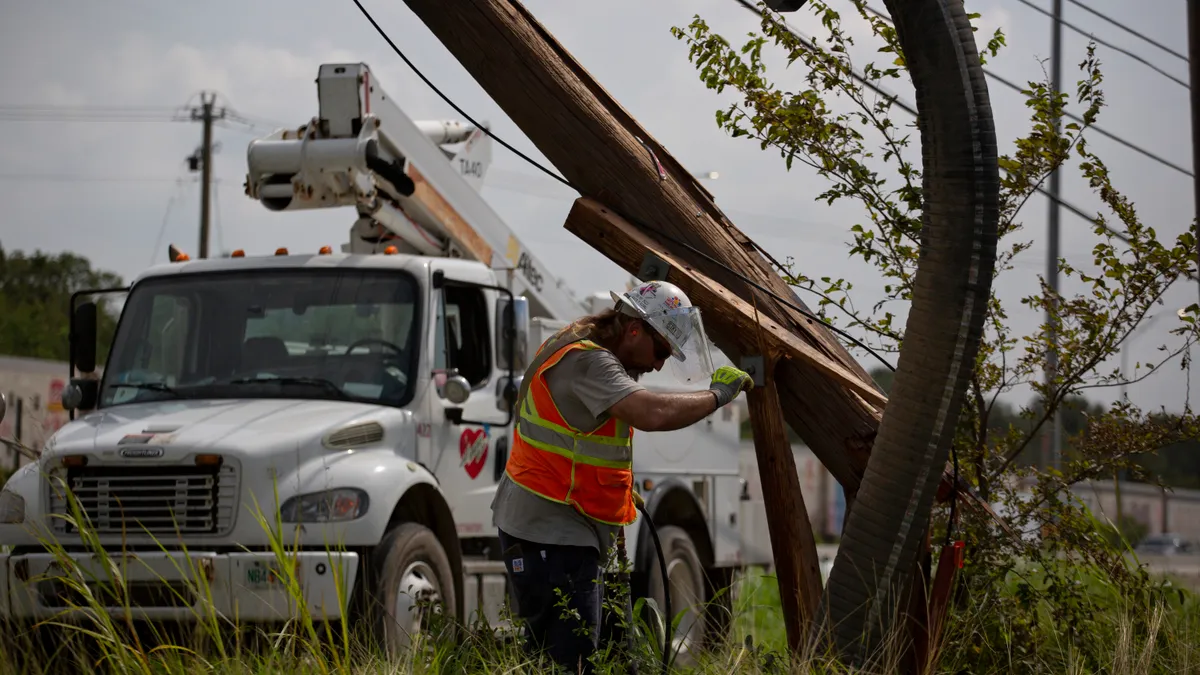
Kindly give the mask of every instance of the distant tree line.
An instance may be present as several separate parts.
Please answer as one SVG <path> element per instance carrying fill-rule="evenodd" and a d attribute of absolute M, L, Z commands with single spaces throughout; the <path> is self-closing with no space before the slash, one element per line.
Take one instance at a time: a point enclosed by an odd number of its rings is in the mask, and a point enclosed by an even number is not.
<path fill-rule="evenodd" d="M 87 259 L 73 253 L 50 254 L 39 251 L 29 254 L 19 251 L 7 251 L 0 244 L 0 354 L 67 361 L 70 295 L 81 290 L 123 286 L 121 277 L 111 272 L 94 269 Z M 1139 456 L 1137 466 L 1151 479 L 1158 478 L 1171 487 L 1200 489 L 1200 441 L 1187 441 L 1158 449 L 1158 453 Z M 310 318 L 290 316 L 290 312 L 274 313 L 257 328 L 262 334 L 301 335 L 305 329 L 323 328 L 330 337 L 345 333 L 344 340 L 367 334 L 361 323 L 372 319 L 355 316 L 350 308 L 325 309 L 320 326 L 313 326 Z M 1072 453 L 1076 439 L 1086 430 L 1086 418 L 1106 412 L 1105 406 L 1074 394 L 1066 399 L 1059 410 L 1063 431 L 1064 454 Z M 1011 428 L 1032 429 L 1032 422 L 1009 403 L 998 400 L 989 413 L 986 426 L 1000 436 Z M 109 299 L 99 296 L 101 310 L 98 314 L 99 359 L 104 362 L 118 319 Z M 1044 425 L 1016 462 L 1023 466 L 1041 466 L 1041 438 L 1050 430 Z M 881 368 L 871 371 L 871 375 L 886 393 L 891 390 L 893 373 Z M 743 440 L 753 438 L 749 419 L 742 421 L 741 434 Z M 1033 413 L 1040 413 L 1041 405 L 1036 400 L 1028 406 Z M 789 438 L 795 444 L 803 441 L 789 428 Z M 289 322 L 309 325 L 292 327 Z M 1127 479 L 1138 480 L 1138 476 L 1126 475 Z"/>
<path fill-rule="evenodd" d="M 18 251 L 6 251 L 0 244 L 0 354 L 67 361 L 68 351 L 70 298 L 75 291 L 123 286 L 122 278 L 114 273 L 93 269 L 87 258 L 71 253 L 50 254 L 39 251 L 29 254 Z M 102 296 L 99 300 L 98 327 L 100 349 L 97 359 L 104 360 L 118 321 L 107 300 Z"/>
<path fill-rule="evenodd" d="M 1186 441 L 1161 448 L 1157 453 L 1138 456 L 1137 464 L 1149 480 L 1159 480 L 1171 488 L 1200 489 L 1200 441 Z M 1058 411 L 1062 426 L 1063 452 L 1069 457 L 1074 450 L 1074 442 L 1087 428 L 1087 419 L 1104 413 L 1107 409 L 1102 403 L 1087 400 L 1084 396 L 1072 395 L 1065 400 Z M 1034 426 L 1032 420 L 1040 417 L 1043 407 L 1040 401 L 1035 399 L 1028 407 L 1034 414 L 1032 419 L 1022 416 L 1017 408 L 999 399 L 989 412 L 987 427 L 995 434 L 1005 435 L 1011 427 L 1027 432 Z M 1046 424 L 1033 435 L 1033 441 L 1016 462 L 1019 466 L 1042 466 L 1041 449 L 1043 440 L 1050 430 Z M 887 369 L 877 368 L 869 373 L 885 392 L 890 394 L 894 374 Z M 746 419 L 741 422 L 741 439 L 748 440 L 753 438 L 750 420 Z M 789 428 L 789 437 L 792 443 L 803 443 L 801 439 Z M 1128 473 L 1122 479 L 1138 481 L 1138 476 Z M 1159 415 L 1165 423 L 1171 421 L 1171 415 Z"/>

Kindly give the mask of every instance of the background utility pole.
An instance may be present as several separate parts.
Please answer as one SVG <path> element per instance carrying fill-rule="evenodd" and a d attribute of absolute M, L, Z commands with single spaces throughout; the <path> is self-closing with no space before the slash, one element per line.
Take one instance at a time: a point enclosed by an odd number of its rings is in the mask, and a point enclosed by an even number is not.
<path fill-rule="evenodd" d="M 1060 171 L 1056 169 L 1049 177 L 1048 245 L 1046 267 L 1046 277 L 1051 293 L 1051 307 L 1047 309 L 1046 318 L 1048 326 L 1049 352 L 1045 375 L 1048 395 L 1052 390 L 1052 381 L 1057 374 L 1058 360 L 1058 338 L 1056 312 L 1059 287 L 1059 274 L 1058 267 L 1060 234 L 1059 229 L 1060 201 Z M 1054 0 L 1053 9 L 1051 66 L 1052 70 L 1052 88 L 1055 94 L 1061 91 L 1062 55 L 1062 18 L 1063 0 Z M 1054 414 L 1049 420 L 1050 429 L 1044 438 L 1044 464 L 1056 468 L 1060 467 L 1061 439 L 1060 415 Z M 1056 131 L 1061 132 L 1061 120 L 1055 119 Z M 1050 403 L 1048 399 L 1045 404 L 1049 409 Z"/>
<path fill-rule="evenodd" d="M 1197 0 L 1188 0 L 1187 18 L 1188 22 L 1189 56 L 1189 72 L 1192 122 L 1191 122 L 1193 158 L 1195 218 L 1200 218 L 1200 7 L 1197 7 Z M 1164 489 L 1162 516 L 1164 532 L 1168 530 L 1169 525 L 1166 495 Z M 1197 253 L 1200 262 L 1200 249 Z"/>
<path fill-rule="evenodd" d="M 211 159 L 213 151 L 212 130 L 214 120 L 225 119 L 226 108 L 214 109 L 216 94 L 201 92 L 201 107 L 191 109 L 191 121 L 200 121 L 203 125 L 203 138 L 201 147 L 189 158 L 190 169 L 195 172 L 198 167 L 201 172 L 200 241 L 199 258 L 208 258 L 209 245 L 211 186 Z"/>
<path fill-rule="evenodd" d="M 1191 121 L 1194 186 L 1195 217 L 1200 218 L 1200 7 L 1197 7 L 1197 0 L 1188 0 L 1187 14 L 1189 47 L 1189 71 L 1191 107 Z M 1200 248 L 1196 254 L 1200 263 Z"/>

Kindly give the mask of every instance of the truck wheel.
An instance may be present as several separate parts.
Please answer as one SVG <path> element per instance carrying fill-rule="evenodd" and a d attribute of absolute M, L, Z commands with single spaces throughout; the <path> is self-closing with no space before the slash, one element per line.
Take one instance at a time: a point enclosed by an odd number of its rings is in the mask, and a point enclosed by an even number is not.
<path fill-rule="evenodd" d="M 454 580 L 449 560 L 440 542 L 430 529 L 417 523 L 401 523 L 389 531 L 374 552 L 375 602 L 382 606 L 381 623 L 377 632 L 389 654 L 397 654 L 407 650 L 416 635 L 428 628 L 430 612 L 447 614 L 457 620 Z"/>
<path fill-rule="evenodd" d="M 658 529 L 658 535 L 663 548 L 671 592 L 671 611 L 678 616 L 682 612 L 669 649 L 673 663 L 683 667 L 694 665 L 705 634 L 706 600 L 706 589 L 704 569 L 695 545 L 685 530 L 677 526 L 666 526 Z M 649 564 L 647 589 L 649 597 L 653 598 L 661 613 L 665 611 L 663 584 L 657 553 L 652 550 L 648 558 Z M 662 648 L 661 635 L 656 635 L 658 648 Z M 674 617 L 664 617 L 664 622 Z"/>

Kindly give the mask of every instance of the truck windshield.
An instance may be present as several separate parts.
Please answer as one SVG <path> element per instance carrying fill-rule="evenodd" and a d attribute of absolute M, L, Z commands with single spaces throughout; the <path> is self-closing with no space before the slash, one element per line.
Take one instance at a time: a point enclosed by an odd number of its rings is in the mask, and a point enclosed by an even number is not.
<path fill-rule="evenodd" d="M 178 398 L 308 398 L 363 401 L 401 407 L 412 400 L 417 349 L 417 284 L 410 274 L 393 270 L 275 270 L 181 275 L 150 279 L 137 284 L 128 297 L 105 371 L 99 406 Z"/>

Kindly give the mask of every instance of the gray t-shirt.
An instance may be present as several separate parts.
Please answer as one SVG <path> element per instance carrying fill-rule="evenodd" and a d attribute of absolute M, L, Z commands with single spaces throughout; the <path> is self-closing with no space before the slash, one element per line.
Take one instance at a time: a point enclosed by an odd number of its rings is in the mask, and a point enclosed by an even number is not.
<path fill-rule="evenodd" d="M 615 356 L 607 350 L 577 350 L 569 353 L 547 372 L 547 382 L 553 400 L 566 421 L 575 428 L 586 430 L 594 429 L 609 419 L 606 410 L 627 396 L 645 388 L 634 380 Z M 579 514 L 573 507 L 545 499 L 517 485 L 505 474 L 500 481 L 492 504 L 494 525 L 508 534 L 533 542 L 555 545 L 592 546 L 604 555 L 620 528 L 592 521 Z M 604 542 L 604 549 L 597 547 L 597 533 Z"/>

